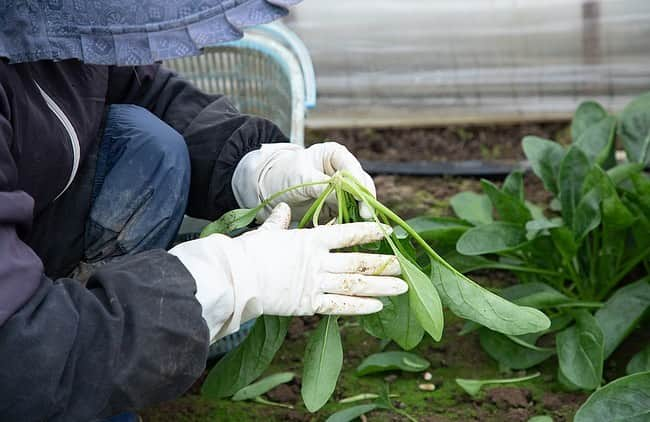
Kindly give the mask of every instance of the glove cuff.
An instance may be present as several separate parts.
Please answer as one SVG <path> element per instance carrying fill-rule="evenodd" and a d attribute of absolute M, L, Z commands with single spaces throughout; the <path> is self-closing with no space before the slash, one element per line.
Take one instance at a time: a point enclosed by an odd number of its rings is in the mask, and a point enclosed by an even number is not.
<path fill-rule="evenodd" d="M 241 324 L 263 314 L 261 302 L 254 296 L 260 292 L 255 272 L 251 270 L 240 245 L 227 236 L 215 234 L 205 238 L 187 242 L 177 245 L 168 252 L 176 256 L 187 269 L 195 280 L 196 286 L 196 297 L 202 307 L 202 315 L 208 325 L 211 344 L 220 338 L 238 330 Z"/>

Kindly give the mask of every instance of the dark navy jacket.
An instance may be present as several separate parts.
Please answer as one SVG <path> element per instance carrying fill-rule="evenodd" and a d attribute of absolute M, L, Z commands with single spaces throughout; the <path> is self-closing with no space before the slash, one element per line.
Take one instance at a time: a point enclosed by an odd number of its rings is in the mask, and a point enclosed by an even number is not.
<path fill-rule="evenodd" d="M 97 271 L 85 285 L 66 277 L 82 256 L 84 224 L 89 210 L 95 155 L 107 104 L 128 103 L 144 106 L 182 134 L 188 145 L 192 168 L 188 215 L 211 219 L 237 206 L 230 186 L 232 174 L 241 157 L 264 142 L 288 141 L 275 125 L 263 119 L 240 114 L 224 97 L 203 94 L 184 80 L 158 66 L 127 68 L 84 65 L 76 61 L 42 62 L 10 65 L 0 59 L 0 421 L 88 421 L 123 410 L 138 408 L 182 394 L 203 371 L 208 347 L 208 331 L 194 294 L 196 286 L 190 274 L 177 259 L 161 249 L 119 259 Z"/>

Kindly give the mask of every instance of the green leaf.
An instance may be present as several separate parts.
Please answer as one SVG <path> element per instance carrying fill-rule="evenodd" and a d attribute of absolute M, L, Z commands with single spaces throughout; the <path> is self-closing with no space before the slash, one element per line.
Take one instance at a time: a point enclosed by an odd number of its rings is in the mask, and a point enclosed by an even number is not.
<path fill-rule="evenodd" d="M 494 222 L 469 229 L 459 238 L 456 247 L 458 252 L 465 255 L 479 255 L 491 253 L 499 253 L 518 249 L 527 243 L 526 230 L 517 224 L 501 222 Z"/>
<path fill-rule="evenodd" d="M 582 187 L 586 176 L 591 166 L 585 154 L 579 148 L 571 147 L 560 164 L 558 180 L 559 188 L 559 194 L 562 210 L 562 215 L 566 225 L 573 228 L 573 223 L 575 211 L 582 197 Z"/>
<path fill-rule="evenodd" d="M 595 318 L 604 336 L 604 357 L 608 358 L 625 338 L 634 328 L 638 324 L 645 312 L 650 306 L 650 284 L 645 278 L 636 282 L 623 287 L 616 291 L 596 313 Z"/>
<path fill-rule="evenodd" d="M 544 218 L 545 219 L 539 219 L 531 220 L 526 223 L 526 230 L 531 231 L 539 231 L 546 230 L 563 226 L 563 221 L 559 218 L 548 219 Z"/>
<path fill-rule="evenodd" d="M 546 284 L 538 282 L 530 282 L 528 283 L 522 283 L 507 287 L 500 291 L 500 295 L 506 299 L 522 306 L 527 306 L 537 308 L 547 308 L 571 301 L 567 296 Z"/>
<path fill-rule="evenodd" d="M 513 269 L 509 266 L 505 266 L 499 262 L 491 260 L 481 256 L 473 256 L 463 255 L 455 251 L 451 251 L 443 257 L 453 268 L 462 273 L 466 273 L 482 269 Z"/>
<path fill-rule="evenodd" d="M 625 107 L 620 116 L 619 135 L 621 138 L 629 161 L 640 163 L 647 163 L 650 158 L 650 92 L 638 97 Z"/>
<path fill-rule="evenodd" d="M 206 226 L 201 233 L 200 237 L 205 237 L 214 234 L 227 234 L 233 231 L 246 227 L 251 223 L 252 223 L 256 216 L 258 211 L 257 209 L 236 209 L 225 213 L 220 218 Z"/>
<path fill-rule="evenodd" d="M 248 400 L 262 395 L 279 385 L 291 381 L 295 375 L 293 372 L 283 372 L 281 373 L 273 374 L 247 386 L 238 391 L 233 395 L 232 400 L 237 401 Z"/>
<path fill-rule="evenodd" d="M 201 394 L 207 397 L 216 399 L 230 396 L 244 387 L 260 376 L 270 363 L 283 342 L 287 332 L 290 321 L 290 317 L 265 316 L 258 318 L 252 330 L 243 342 L 219 361 L 209 373 L 201 389 Z"/>
<path fill-rule="evenodd" d="M 634 374 L 634 373 L 650 371 L 650 343 L 645 348 L 635 355 L 631 359 L 626 367 L 626 373 L 629 374 Z"/>
<path fill-rule="evenodd" d="M 615 166 L 607 171 L 607 175 L 615 186 L 628 179 L 634 175 L 640 174 L 644 167 L 644 165 L 639 163 L 626 163 Z"/>
<path fill-rule="evenodd" d="M 493 221 L 492 214 L 492 206 L 490 200 L 486 195 L 482 195 L 471 192 L 462 192 L 453 196 L 450 200 L 451 206 L 455 213 L 458 217 L 475 225 L 487 224 Z"/>
<path fill-rule="evenodd" d="M 620 378 L 606 385 L 591 395 L 575 415 L 574 422 L 646 422 L 650 420 L 650 372 L 643 372 Z"/>
<path fill-rule="evenodd" d="M 513 369 L 527 369 L 544 361 L 555 354 L 553 350 L 534 350 L 515 343 L 508 336 L 483 328 L 480 331 L 480 342 L 482 347 L 487 353 L 491 357 L 504 366 Z"/>
<path fill-rule="evenodd" d="M 604 354 L 604 339 L 603 334 L 594 317 L 586 311 L 579 311 L 575 313 L 577 324 L 566 329 L 556 335 L 556 342 L 559 364 L 562 372 L 569 381 L 581 388 L 591 390 L 599 387 L 602 377 Z"/>
<path fill-rule="evenodd" d="M 422 238 L 436 248 L 449 245 L 454 245 L 460 236 L 471 227 L 466 223 L 461 220 L 455 219 L 425 216 L 419 216 L 405 221 Z M 404 239 L 409 236 L 402 227 L 398 226 L 394 228 L 394 232 L 398 239 Z"/>
<path fill-rule="evenodd" d="M 424 335 L 424 330 L 411 310 L 410 299 L 408 293 L 399 296 L 383 298 L 384 308 L 380 312 L 362 317 L 362 325 L 367 332 L 375 337 L 392 340 L 405 350 L 411 350 L 419 344 Z"/>
<path fill-rule="evenodd" d="M 614 151 L 614 144 L 616 128 L 616 117 L 610 116 L 589 127 L 574 141 L 574 145 L 583 151 L 591 163 L 595 163 L 604 167 L 610 167 L 615 164 Z"/>
<path fill-rule="evenodd" d="M 597 189 L 592 189 L 585 195 L 581 199 L 576 208 L 573 223 L 573 231 L 577 245 L 581 244 L 584 239 L 588 234 L 599 226 L 601 222 L 600 201 L 600 196 Z"/>
<path fill-rule="evenodd" d="M 564 226 L 550 230 L 554 245 L 566 261 L 570 262 L 577 253 L 578 247 L 572 230 Z"/>
<path fill-rule="evenodd" d="M 574 114 L 571 124 L 571 135 L 574 142 L 578 140 L 584 132 L 607 117 L 608 115 L 607 111 L 598 103 L 594 101 L 584 101 L 579 105 Z"/>
<path fill-rule="evenodd" d="M 615 185 L 604 171 L 599 167 L 595 165 L 588 173 L 584 183 L 584 192 L 588 192 L 591 190 L 597 190 L 602 204 L 602 219 L 607 229 L 619 230 L 627 228 L 634 223 L 636 219 L 623 203 L 617 192 Z"/>
<path fill-rule="evenodd" d="M 409 287 L 408 294 L 411 308 L 421 326 L 434 340 L 439 341 L 441 338 L 444 325 L 444 320 L 441 300 L 436 289 L 432 285 L 430 279 L 415 265 L 397 250 L 393 250 L 400 264 L 402 277 L 407 283 Z"/>
<path fill-rule="evenodd" d="M 492 379 L 482 380 L 468 379 L 456 378 L 455 380 L 458 385 L 466 392 L 471 396 L 475 396 L 479 394 L 481 387 L 492 384 L 504 384 L 521 382 L 530 380 L 538 377 L 541 373 L 536 373 L 531 375 L 516 378 L 500 379 Z"/>
<path fill-rule="evenodd" d="M 557 195 L 558 191 L 557 180 L 557 176 L 559 172 L 559 166 L 565 153 L 564 147 L 556 142 L 533 136 L 526 136 L 523 140 L 523 146 L 524 152 L 532 167 L 533 171 L 542 181 L 544 185 L 548 190 Z"/>
<path fill-rule="evenodd" d="M 507 194 L 524 202 L 524 194 L 523 173 L 519 170 L 515 170 L 508 175 L 504 181 L 502 188 L 502 191 Z"/>
<path fill-rule="evenodd" d="M 527 420 L 529 421 L 526 422 L 553 422 L 553 418 L 550 416 L 544 415 L 540 415 L 538 416 L 534 416 Z"/>
<path fill-rule="evenodd" d="M 528 220 L 533 219 L 530 210 L 526 207 L 525 202 L 521 199 L 503 191 L 498 188 L 490 181 L 482 179 L 481 182 L 483 189 L 488 196 L 493 206 L 496 210 L 502 221 L 524 225 Z"/>
<path fill-rule="evenodd" d="M 343 364 L 343 353 L 337 318 L 333 316 L 326 316 L 321 319 L 318 326 L 308 340 L 303 361 L 303 372 L 301 393 L 305 406 L 310 412 L 314 412 L 321 408 L 327 402 L 334 391 Z"/>
<path fill-rule="evenodd" d="M 379 408 L 379 405 L 374 403 L 370 404 L 364 404 L 351 407 L 341 410 L 329 416 L 326 420 L 326 422 L 348 422 L 352 421 L 369 412 Z"/>
<path fill-rule="evenodd" d="M 456 315 L 476 322 L 495 331 L 510 335 L 521 335 L 540 331 L 549 328 L 550 322 L 544 313 L 536 309 L 517 305 L 483 288 L 455 270 L 432 258 L 431 263 L 431 278 L 444 303 Z"/>
<path fill-rule="evenodd" d="M 401 351 L 392 351 L 388 352 L 377 353 L 369 356 L 363 360 L 356 370 L 356 374 L 360 376 L 380 372 L 395 370 L 400 370 L 408 372 L 419 372 L 423 371 L 429 367 L 430 363 L 426 360 L 415 354 Z"/>

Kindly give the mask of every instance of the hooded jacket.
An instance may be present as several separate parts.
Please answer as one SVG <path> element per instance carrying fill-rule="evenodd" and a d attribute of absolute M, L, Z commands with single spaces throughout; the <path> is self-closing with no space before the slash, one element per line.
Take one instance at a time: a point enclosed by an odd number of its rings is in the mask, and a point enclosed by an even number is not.
<path fill-rule="evenodd" d="M 158 66 L 118 67 L 86 65 L 74 60 L 58 62 L 44 61 L 11 65 L 0 59 L 0 363 L 0 421 L 87 421 L 129 409 L 136 409 L 180 395 L 197 379 L 205 367 L 208 345 L 208 330 L 194 295 L 196 287 L 191 275 L 175 257 L 159 249 L 117 259 L 95 272 L 85 285 L 66 277 L 83 256 L 83 232 L 90 205 L 96 153 L 107 105 L 125 103 L 144 106 L 184 136 L 190 153 L 191 179 L 188 214 L 198 218 L 215 219 L 224 212 L 237 207 L 230 184 L 235 166 L 247 152 L 259 148 L 261 143 L 288 141 L 276 126 L 264 119 L 240 114 L 223 96 L 206 95 L 173 73 Z"/>

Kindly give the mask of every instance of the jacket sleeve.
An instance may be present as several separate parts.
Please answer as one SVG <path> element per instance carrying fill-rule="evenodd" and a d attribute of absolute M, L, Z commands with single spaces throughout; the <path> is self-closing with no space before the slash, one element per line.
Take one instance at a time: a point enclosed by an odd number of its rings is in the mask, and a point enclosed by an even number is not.
<path fill-rule="evenodd" d="M 128 257 L 106 265 L 93 275 L 85 287 L 73 279 L 52 280 L 44 275 L 41 259 L 20 239 L 29 229 L 33 216 L 33 199 L 19 188 L 17 168 L 13 152 L 19 148 L 14 145 L 10 110 L 7 98 L 0 84 L 0 362 L 0 421 L 87 421 L 128 409 L 139 408 L 177 396 L 186 390 L 204 370 L 208 346 L 208 328 L 201 315 L 201 307 L 195 297 L 196 286 L 192 277 L 176 257 L 159 250 Z"/>
<path fill-rule="evenodd" d="M 288 138 L 272 122 L 260 117 L 242 114 L 222 95 L 211 95 L 204 93 L 176 74 L 159 65 L 138 67 L 112 67 L 109 82 L 109 102 L 137 104 L 147 108 L 183 135 L 188 145 L 191 165 L 191 183 L 188 210 L 188 214 L 195 217 L 213 220 L 225 212 L 239 207 L 232 192 L 231 182 L 235 167 L 245 154 L 260 147 L 262 143 L 288 142 Z"/>

